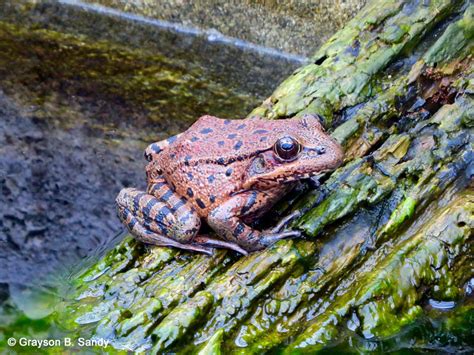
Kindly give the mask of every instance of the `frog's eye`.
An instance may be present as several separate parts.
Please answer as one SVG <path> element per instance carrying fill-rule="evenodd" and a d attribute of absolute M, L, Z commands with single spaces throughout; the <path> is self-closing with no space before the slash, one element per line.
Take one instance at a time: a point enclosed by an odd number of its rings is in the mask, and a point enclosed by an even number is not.
<path fill-rule="evenodd" d="M 287 136 L 282 138 L 281 138 L 275 143 L 274 147 L 274 151 L 278 158 L 285 161 L 290 161 L 296 158 L 299 153 L 301 149 L 301 145 L 292 137 Z"/>

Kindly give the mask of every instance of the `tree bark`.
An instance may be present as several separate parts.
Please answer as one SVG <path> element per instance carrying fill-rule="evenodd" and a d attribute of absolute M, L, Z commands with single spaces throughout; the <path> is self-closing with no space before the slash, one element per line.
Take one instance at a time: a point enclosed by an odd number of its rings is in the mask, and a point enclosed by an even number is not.
<path fill-rule="evenodd" d="M 69 304 L 61 320 L 64 326 L 74 328 L 83 325 L 76 333 L 91 331 L 95 337 L 111 339 L 116 348 L 140 350 L 216 353 L 223 351 L 279 352 L 313 351 L 356 334 L 366 339 L 394 337 L 406 326 L 422 318 L 429 298 L 438 301 L 458 301 L 465 297 L 466 283 L 474 277 L 472 232 L 474 224 L 473 161 L 473 19 L 474 7 L 466 2 L 437 0 L 429 2 L 373 1 L 316 53 L 309 64 L 299 69 L 279 86 L 269 98 L 252 112 L 270 119 L 281 119 L 308 113 L 320 113 L 332 135 L 346 148 L 345 164 L 329 176 L 322 177 L 323 185 L 317 190 L 300 190 L 274 208 L 281 215 L 301 208 L 305 213 L 291 227 L 302 230 L 306 237 L 299 240 L 285 240 L 266 250 L 243 257 L 219 249 L 212 258 L 171 249 L 145 246 L 128 237 L 97 264 L 77 280 L 77 300 Z"/>

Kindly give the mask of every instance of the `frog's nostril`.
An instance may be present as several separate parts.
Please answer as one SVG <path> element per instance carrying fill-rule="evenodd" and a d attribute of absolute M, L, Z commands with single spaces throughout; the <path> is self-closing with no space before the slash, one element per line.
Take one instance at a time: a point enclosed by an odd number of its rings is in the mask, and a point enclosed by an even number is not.
<path fill-rule="evenodd" d="M 325 153 L 326 152 L 326 148 L 323 146 L 320 146 L 316 147 L 316 150 L 319 155 L 320 153 L 320 155 Z"/>

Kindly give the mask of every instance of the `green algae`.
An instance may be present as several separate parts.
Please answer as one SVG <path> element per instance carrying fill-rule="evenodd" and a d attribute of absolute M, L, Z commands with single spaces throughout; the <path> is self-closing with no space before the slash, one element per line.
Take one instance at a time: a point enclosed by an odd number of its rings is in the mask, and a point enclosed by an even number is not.
<path fill-rule="evenodd" d="M 350 330 L 365 338 L 378 339 L 394 336 L 423 317 L 425 313 L 423 301 L 428 295 L 446 300 L 457 299 L 462 293 L 460 288 L 472 274 L 466 267 L 469 262 L 464 256 L 470 239 L 472 203 L 462 174 L 471 159 L 469 120 L 466 115 L 472 108 L 472 99 L 468 97 L 459 98 L 456 102 L 444 105 L 428 119 L 416 119 L 403 125 L 395 125 L 401 115 L 398 108 L 401 96 L 427 69 L 397 72 L 386 90 L 373 97 L 363 96 L 364 106 L 332 133 L 348 148 L 347 164 L 334 173 L 323 185 L 323 191 L 304 196 L 294 206 L 312 206 L 294 226 L 305 231 L 308 237 L 318 236 L 320 241 L 284 241 L 267 250 L 236 260 L 232 255 L 223 268 L 207 279 L 203 286 L 184 299 L 173 301 L 167 310 L 155 315 L 152 324 L 129 307 L 135 329 L 152 325 L 147 331 L 129 334 L 116 340 L 116 345 L 122 343 L 142 349 L 153 346 L 154 351 L 194 351 L 197 347 L 211 352 L 246 351 L 255 352 L 280 350 L 290 352 L 320 350 Z M 293 74 L 258 111 L 272 118 L 288 115 L 288 110 L 278 96 L 307 95 L 300 88 L 301 79 L 307 85 L 318 85 L 331 74 L 324 65 L 310 65 Z M 167 289 L 169 275 L 161 270 L 142 273 L 143 263 L 138 256 L 135 266 L 127 271 L 132 276 L 132 282 L 123 284 L 121 291 L 129 303 L 142 297 L 134 291 L 128 296 L 138 274 L 147 276 L 139 278 L 142 291 L 150 297 L 147 281 Z M 315 90 L 308 104 L 323 110 L 329 123 L 337 108 L 326 104 L 330 95 L 321 100 Z M 123 283 L 122 279 L 111 279 L 105 271 L 101 280 L 115 288 Z M 168 258 L 160 267 L 176 269 L 177 261 Z M 177 272 L 181 276 L 192 274 L 200 268 L 194 266 Z M 109 327 L 121 327 L 124 321 L 111 319 Z M 386 53 L 376 65 L 381 68 L 387 65 Z M 108 315 L 114 315 L 116 295 L 110 299 L 112 307 Z M 346 96 L 361 89 L 355 86 L 340 95 Z M 406 36 L 397 37 L 393 34 L 394 41 L 403 42 Z M 431 236 L 444 230 L 440 240 Z M 337 45 L 326 53 L 339 53 Z M 171 289 L 179 293 L 179 285 L 175 282 Z M 430 18 L 439 21 L 445 14 Z M 346 59 L 345 65 L 352 66 L 354 62 Z M 105 303 L 100 295 L 95 302 Z M 399 53 L 389 52 L 389 56 L 397 57 Z M 370 159 L 361 157 L 371 151 Z M 101 328 L 102 320 L 97 326 L 96 334 Z M 421 60 L 412 67 L 420 67 Z"/>
<path fill-rule="evenodd" d="M 382 233 L 390 233 L 405 222 L 405 221 L 413 216 L 415 210 L 416 204 L 416 200 L 408 196 L 401 202 L 399 206 L 395 209 L 390 218 L 390 220 L 384 228 Z"/>
<path fill-rule="evenodd" d="M 222 353 L 221 350 L 224 332 L 223 330 L 217 330 L 215 333 L 209 340 L 203 348 L 199 351 L 199 355 L 219 355 Z"/>
<path fill-rule="evenodd" d="M 426 297 L 449 301 L 461 301 L 464 293 L 462 287 L 473 275 L 468 255 L 472 252 L 472 224 L 473 202 L 466 171 L 472 162 L 472 98 L 467 94 L 452 102 L 444 102 L 426 118 L 410 110 L 411 102 L 401 105 L 411 85 L 418 83 L 432 66 L 421 59 L 408 71 L 395 72 L 386 90 L 377 89 L 376 80 L 382 70 L 421 40 L 422 36 L 455 9 L 455 3 L 440 1 L 420 8 L 415 6 L 413 15 L 403 19 L 400 2 L 388 2 L 383 6 L 369 6 L 315 55 L 314 63 L 296 71 L 257 111 L 272 119 L 311 111 L 323 114 L 328 125 L 335 121 L 340 110 L 359 102 L 365 104 L 333 133 L 346 149 L 346 164 L 325 180 L 321 190 L 302 197 L 294 204 L 307 212 L 293 226 L 303 230 L 308 240 L 283 241 L 266 250 L 241 258 L 229 252 L 219 251 L 212 257 L 192 255 L 164 248 L 146 248 L 128 238 L 76 282 L 78 299 L 69 303 L 61 321 L 71 329 L 86 325 L 91 334 L 112 340 L 117 349 L 189 352 L 201 350 L 205 353 L 232 352 L 307 352 L 324 350 L 337 339 L 350 336 L 371 340 L 388 339 L 402 332 L 425 316 Z M 435 51 L 446 38 L 441 36 L 426 52 Z M 449 65 L 450 56 L 443 56 L 441 74 Z M 461 31 L 463 20 L 460 24 L 447 27 L 446 31 Z M 417 95 L 425 95 L 425 85 L 416 86 Z M 353 55 L 357 49 L 356 37 L 362 38 L 358 56 Z M 465 72 L 459 69 L 454 75 L 461 79 Z M 455 46 L 456 53 L 463 53 L 463 48 Z M 469 58 L 464 67 L 473 66 Z"/>
<path fill-rule="evenodd" d="M 449 246 L 450 250 L 460 244 L 466 243 L 470 237 L 470 231 L 473 227 L 471 217 L 474 209 L 472 192 L 465 191 L 446 208 L 441 210 L 428 226 L 406 241 L 388 258 L 384 258 L 380 265 L 375 266 L 379 272 L 375 274 L 368 272 L 364 278 L 358 278 L 358 290 L 355 294 L 349 293 L 343 293 L 330 307 L 335 311 L 328 311 L 302 333 L 288 349 L 289 352 L 300 347 L 313 350 L 327 342 L 324 336 L 328 326 L 330 331 L 334 332 L 336 324 L 340 322 L 340 317 L 351 311 L 356 313 L 362 325 L 361 332 L 367 338 L 396 334 L 404 326 L 413 322 L 422 312 L 421 307 L 416 304 L 421 295 L 417 288 L 422 284 L 427 285 L 432 284 L 447 283 L 452 276 L 447 267 L 447 259 L 456 257 L 456 253 L 449 256 L 445 246 Z M 442 241 L 436 238 L 446 230 L 450 231 L 449 236 Z M 433 259 L 440 261 L 440 265 L 432 267 Z M 468 227 L 458 227 L 463 224 Z"/>
<path fill-rule="evenodd" d="M 474 6 L 470 5 L 466 10 L 462 19 L 450 25 L 443 34 L 441 38 L 437 42 L 424 56 L 424 61 L 428 64 L 433 65 L 436 63 L 446 63 L 454 60 L 461 61 L 468 55 L 472 55 L 474 32 Z"/>
<path fill-rule="evenodd" d="M 401 3 L 394 1 L 384 2 L 383 11 L 387 11 L 382 17 L 380 6 L 375 2 L 370 4 L 316 52 L 313 58 L 315 64 L 310 64 L 297 71 L 279 86 L 270 98 L 271 105 L 265 107 L 268 118 L 290 117 L 305 110 L 310 104 L 314 108 L 314 112 L 323 116 L 328 124 L 332 123 L 333 115 L 324 108 L 329 107 L 332 112 L 361 103 L 371 96 L 369 87 L 373 78 L 407 48 L 415 46 L 429 28 L 446 16 L 456 3 L 451 1 L 441 1 L 424 6 L 420 4 L 417 9 L 410 12 L 399 11 Z M 379 17 L 385 20 L 382 22 L 369 19 Z M 362 24 L 367 24 L 368 28 L 363 28 Z M 355 52 L 353 46 L 358 47 Z"/>
<path fill-rule="evenodd" d="M 58 124 L 65 128 L 91 122 L 84 121 L 83 110 L 98 111 L 97 102 L 114 102 L 116 118 L 101 113 L 95 124 L 98 129 L 107 130 L 123 126 L 119 117 L 134 118 L 137 127 L 142 127 L 141 132 L 119 129 L 123 137 L 140 138 L 145 141 L 176 134 L 194 121 L 198 116 L 212 111 L 216 116 L 227 117 L 237 112 L 243 117 L 255 103 L 257 98 L 214 80 L 199 67 L 184 60 L 170 59 L 161 54 L 143 49 L 134 49 L 106 40 L 98 41 L 83 35 L 73 35 L 52 30 L 18 25 L 0 21 L 0 60 L 3 90 L 25 106 L 31 105 L 35 107 L 48 106 L 49 112 L 36 111 L 36 115 L 49 120 L 53 113 L 62 118 Z M 160 128 L 151 134 L 147 128 L 151 124 Z M 35 61 L 30 59 L 36 57 L 41 60 Z M 92 118 L 98 114 L 87 115 Z"/>

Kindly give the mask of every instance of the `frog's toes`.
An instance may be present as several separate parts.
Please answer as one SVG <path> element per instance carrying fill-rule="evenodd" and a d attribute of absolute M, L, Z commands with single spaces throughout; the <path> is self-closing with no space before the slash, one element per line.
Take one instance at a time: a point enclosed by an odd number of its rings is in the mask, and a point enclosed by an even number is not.
<path fill-rule="evenodd" d="M 209 256 L 213 256 L 214 254 L 213 249 L 211 248 L 196 244 L 192 243 L 188 243 L 190 244 L 183 244 L 177 248 L 179 248 L 185 250 L 203 253 Z"/>
<path fill-rule="evenodd" d="M 293 212 L 292 213 L 281 220 L 275 227 L 271 229 L 271 233 L 275 233 L 275 234 L 280 232 L 289 224 L 293 221 L 298 218 L 302 215 L 301 211 L 298 210 Z"/>
<path fill-rule="evenodd" d="M 193 243 L 201 246 L 205 246 L 215 248 L 219 248 L 230 249 L 238 252 L 246 256 L 248 253 L 247 251 L 235 243 L 223 241 L 223 240 L 214 239 L 209 237 L 200 235 L 201 236 L 197 236 L 193 239 Z"/>
<path fill-rule="evenodd" d="M 301 231 L 285 231 L 287 232 L 275 233 L 263 234 L 260 239 L 260 243 L 265 246 L 269 246 L 282 239 L 292 238 L 296 238 L 301 236 Z"/>

